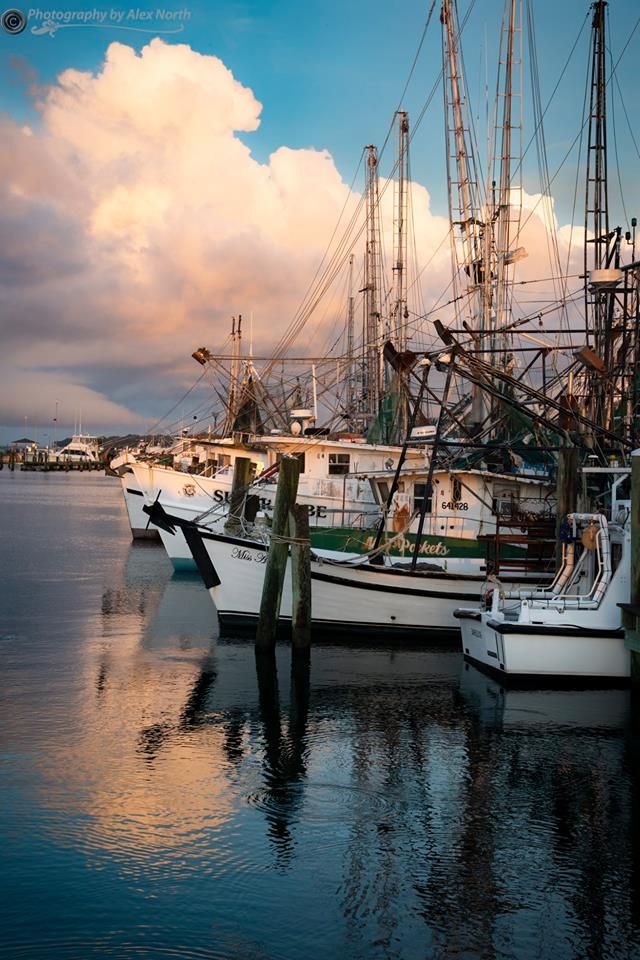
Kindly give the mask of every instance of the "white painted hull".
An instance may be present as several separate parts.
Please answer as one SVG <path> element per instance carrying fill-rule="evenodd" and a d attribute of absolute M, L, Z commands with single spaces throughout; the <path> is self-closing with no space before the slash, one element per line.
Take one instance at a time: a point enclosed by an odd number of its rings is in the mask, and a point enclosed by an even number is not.
<path fill-rule="evenodd" d="M 176 572 L 190 573 L 197 573 L 197 566 L 194 560 L 181 528 L 176 526 L 173 533 L 162 529 L 158 529 L 159 536 L 170 560 Z M 355 559 L 360 555 L 344 551 L 321 550 L 320 555 L 326 559 L 344 560 Z M 185 509 L 175 509 L 172 515 L 185 520 L 195 520 L 195 514 Z M 224 523 L 227 517 L 222 517 L 209 527 L 213 532 L 224 533 Z"/>
<path fill-rule="evenodd" d="M 397 569 L 312 560 L 312 624 L 317 629 L 365 634 L 371 639 L 373 630 L 422 636 L 432 633 L 458 632 L 458 624 L 452 613 L 464 601 L 477 603 L 485 577 L 424 573 L 411 576 Z M 255 622 L 258 616 L 268 549 L 256 542 L 201 532 L 202 542 L 212 567 L 200 562 L 199 567 L 222 622 L 231 627 Z M 289 624 L 292 601 L 290 563 L 287 563 L 279 621 Z M 221 582 L 215 584 L 216 574 Z"/>
<path fill-rule="evenodd" d="M 159 540 L 159 532 L 154 526 L 150 525 L 148 515 L 143 512 L 145 501 L 144 495 L 136 483 L 133 473 L 127 472 L 121 476 L 122 489 L 133 539 Z"/>
<path fill-rule="evenodd" d="M 623 630 L 589 629 L 584 627 L 568 628 L 550 626 L 537 632 L 534 624 L 524 630 L 492 619 L 491 611 L 475 614 L 475 618 L 463 615 L 460 619 L 463 653 L 470 660 L 503 676 L 526 677 L 563 677 L 577 679 L 607 678 L 624 679 L 630 677 L 630 655 L 625 646 Z"/>
<path fill-rule="evenodd" d="M 135 487 L 144 493 L 143 501 L 150 505 L 157 499 L 167 513 L 180 519 L 192 521 L 213 510 L 205 520 L 207 526 L 220 529 L 226 520 L 233 474 L 231 470 L 218 474 L 212 479 L 146 464 L 136 464 L 134 469 Z M 339 495 L 343 485 L 333 481 L 303 480 L 299 484 L 298 502 L 310 507 L 310 523 L 312 527 L 331 525 L 333 516 L 342 519 L 346 516 L 361 513 L 371 520 L 379 515 L 367 484 L 362 481 L 349 481 L 348 490 L 352 499 L 343 500 Z M 196 571 L 196 565 L 180 528 L 176 528 L 175 533 L 158 531 L 161 540 L 176 571 Z M 255 487 L 265 506 L 272 507 L 276 489 L 276 482 Z M 140 508 L 145 528 L 150 518 Z M 132 503 L 134 511 L 138 504 Z"/>

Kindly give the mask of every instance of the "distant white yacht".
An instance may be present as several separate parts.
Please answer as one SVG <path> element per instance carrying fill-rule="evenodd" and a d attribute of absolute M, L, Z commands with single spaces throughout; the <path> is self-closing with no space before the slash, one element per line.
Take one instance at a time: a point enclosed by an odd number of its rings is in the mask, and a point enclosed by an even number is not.
<path fill-rule="evenodd" d="M 79 463 L 87 463 L 96 464 L 100 461 L 99 450 L 99 441 L 97 437 L 79 433 L 73 435 L 69 443 L 65 446 L 52 452 L 50 459 L 58 462 Z"/>

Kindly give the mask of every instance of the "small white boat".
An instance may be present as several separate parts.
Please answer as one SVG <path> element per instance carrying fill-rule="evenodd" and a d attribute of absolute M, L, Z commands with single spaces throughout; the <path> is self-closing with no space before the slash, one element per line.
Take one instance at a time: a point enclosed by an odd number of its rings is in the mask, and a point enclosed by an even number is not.
<path fill-rule="evenodd" d="M 630 502 L 617 501 L 614 513 L 620 521 L 610 524 L 602 513 L 575 513 L 568 516 L 569 529 L 558 574 L 550 588 L 532 591 L 504 592 L 498 585 L 486 599 L 485 609 L 457 609 L 455 615 L 461 624 L 463 656 L 503 677 L 561 677 L 578 679 L 607 678 L 622 680 L 630 676 L 630 654 L 626 647 L 620 604 L 628 601 L 630 593 Z"/>

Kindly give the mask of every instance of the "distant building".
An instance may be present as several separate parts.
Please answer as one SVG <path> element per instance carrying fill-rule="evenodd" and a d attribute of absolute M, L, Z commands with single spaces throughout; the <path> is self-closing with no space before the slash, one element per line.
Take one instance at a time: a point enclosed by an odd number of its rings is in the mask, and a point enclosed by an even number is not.
<path fill-rule="evenodd" d="M 28 438 L 21 438 L 14 441 L 9 446 L 19 452 L 34 451 L 38 448 L 37 442 Z"/>

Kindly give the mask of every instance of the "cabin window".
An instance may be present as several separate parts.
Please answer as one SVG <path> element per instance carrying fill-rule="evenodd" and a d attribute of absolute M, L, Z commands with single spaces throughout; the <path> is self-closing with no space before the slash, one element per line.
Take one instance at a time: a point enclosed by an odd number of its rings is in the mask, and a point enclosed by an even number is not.
<path fill-rule="evenodd" d="M 462 484 L 459 478 L 453 478 L 452 483 L 452 491 L 451 498 L 454 502 L 458 502 L 462 500 Z"/>
<path fill-rule="evenodd" d="M 205 467 L 208 473 L 213 474 L 227 467 L 231 464 L 231 458 L 229 455 L 221 454 L 217 454 L 207 459 Z"/>
<path fill-rule="evenodd" d="M 388 501 L 389 493 L 389 486 L 388 482 L 384 481 L 378 481 L 375 485 L 377 488 L 377 499 L 380 504 L 384 504 Z"/>
<path fill-rule="evenodd" d="M 350 473 L 350 454 L 340 453 L 329 453 L 328 475 L 344 475 Z"/>
<path fill-rule="evenodd" d="M 517 516 L 519 512 L 519 491 L 517 487 L 513 486 L 495 487 L 494 496 L 492 502 L 492 514 L 505 518 L 512 518 Z"/>
<path fill-rule="evenodd" d="M 430 496 L 426 497 L 427 490 L 427 483 L 415 483 L 413 488 L 414 494 L 414 511 L 420 512 L 424 509 L 425 514 L 430 514 L 432 511 L 432 496 Z M 426 506 L 422 507 L 426 499 Z"/>

